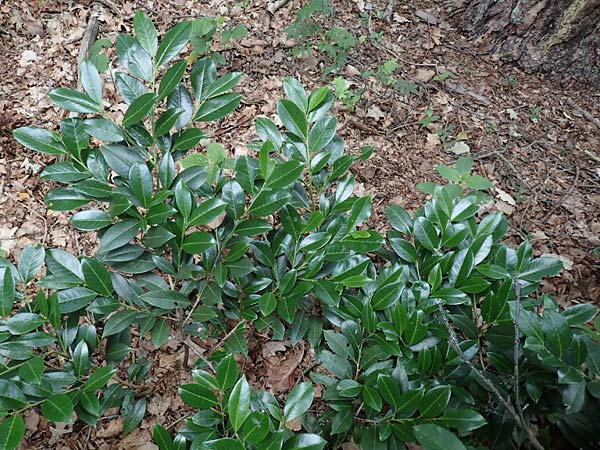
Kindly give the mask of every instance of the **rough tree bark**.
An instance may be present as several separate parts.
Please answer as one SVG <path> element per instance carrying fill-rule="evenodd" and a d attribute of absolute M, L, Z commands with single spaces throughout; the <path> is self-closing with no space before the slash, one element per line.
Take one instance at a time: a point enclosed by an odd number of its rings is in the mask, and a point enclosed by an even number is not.
<path fill-rule="evenodd" d="M 483 51 L 501 55 L 515 62 L 528 72 L 540 71 L 558 75 L 564 83 L 575 80 L 592 83 L 600 88 L 600 0 L 445 0 L 446 11 L 453 19 Z"/>

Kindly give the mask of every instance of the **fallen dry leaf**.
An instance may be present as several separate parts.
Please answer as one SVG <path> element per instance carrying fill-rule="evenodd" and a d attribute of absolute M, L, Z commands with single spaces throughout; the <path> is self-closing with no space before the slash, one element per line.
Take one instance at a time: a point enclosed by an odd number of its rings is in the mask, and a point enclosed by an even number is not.
<path fill-rule="evenodd" d="M 464 142 L 460 141 L 462 142 L 457 142 L 449 148 L 449 151 L 455 154 L 456 155 L 460 155 L 470 153 L 470 149 L 469 145 Z"/>

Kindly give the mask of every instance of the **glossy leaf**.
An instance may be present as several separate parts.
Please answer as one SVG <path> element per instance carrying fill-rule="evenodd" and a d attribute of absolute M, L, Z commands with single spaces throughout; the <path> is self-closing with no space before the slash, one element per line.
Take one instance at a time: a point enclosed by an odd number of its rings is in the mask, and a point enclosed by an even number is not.
<path fill-rule="evenodd" d="M 87 95 L 69 88 L 55 88 L 48 93 L 48 95 L 54 104 L 68 111 L 80 113 L 98 113 L 103 109 L 98 104 L 98 103 Z"/>
<path fill-rule="evenodd" d="M 241 95 L 234 93 L 227 93 L 207 100 L 202 103 L 194 115 L 194 121 L 206 122 L 218 120 L 233 111 L 239 104 L 241 100 Z"/>
<path fill-rule="evenodd" d="M 148 16 L 141 11 L 137 11 L 134 17 L 133 24 L 134 22 L 134 29 L 136 37 L 141 46 L 152 56 L 156 54 L 158 43 L 158 34 L 154 25 Z"/>
<path fill-rule="evenodd" d="M 26 429 L 23 419 L 19 414 L 14 414 L 9 417 L 4 419 L 0 424 L 0 450 L 16 450 L 24 437 Z"/>
<path fill-rule="evenodd" d="M 43 129 L 32 127 L 22 127 L 14 130 L 13 135 L 20 144 L 30 149 L 43 153 L 54 155 L 66 154 L 67 152 L 64 146 L 55 136 L 52 132 Z"/>
<path fill-rule="evenodd" d="M 179 23 L 169 30 L 164 36 L 157 50 L 155 61 L 156 66 L 160 66 L 163 65 L 179 54 L 189 41 L 192 25 L 191 21 L 185 21 Z"/>
<path fill-rule="evenodd" d="M 93 63 L 89 60 L 83 60 L 79 68 L 79 74 L 82 85 L 85 91 L 96 103 L 100 105 L 102 101 L 102 83 L 97 69 Z"/>
<path fill-rule="evenodd" d="M 424 450 L 466 450 L 466 448 L 456 436 L 449 431 L 437 425 L 431 424 L 424 424 L 422 425 L 418 425 L 413 428 L 417 440 Z"/>
<path fill-rule="evenodd" d="M 156 100 L 156 95 L 152 93 L 147 93 L 140 96 L 133 101 L 130 105 L 125 114 L 123 121 L 123 126 L 128 126 L 133 125 L 143 120 L 150 112 L 153 108 Z"/>
<path fill-rule="evenodd" d="M 140 44 L 136 39 L 131 36 L 124 34 L 119 34 L 115 42 L 115 45 L 120 63 L 134 75 L 146 81 L 152 81 L 153 67 L 151 56 Z"/>
<path fill-rule="evenodd" d="M 84 210 L 86 211 L 81 211 L 73 215 L 70 219 L 71 225 L 80 230 L 85 230 L 87 231 L 100 229 L 112 224 L 112 218 L 106 212 L 97 210 Z"/>
<path fill-rule="evenodd" d="M 73 411 L 73 403 L 69 396 L 65 394 L 56 394 L 46 399 L 42 404 L 41 411 L 45 418 L 53 422 L 71 422 L 71 415 Z"/>
<path fill-rule="evenodd" d="M 133 220 L 124 220 L 110 227 L 102 236 L 100 240 L 100 248 L 102 252 L 106 253 L 121 247 L 130 242 L 137 234 L 139 227 L 137 221 Z"/>
<path fill-rule="evenodd" d="M 311 382 L 303 382 L 297 384 L 289 393 L 286 399 L 284 410 L 284 418 L 286 422 L 293 420 L 303 415 L 310 407 L 314 398 L 314 390 Z"/>
<path fill-rule="evenodd" d="M 235 385 L 233 388 L 228 401 L 227 409 L 233 429 L 236 433 L 241 428 L 244 422 L 250 413 L 250 387 L 244 375 Z"/>
<path fill-rule="evenodd" d="M 82 261 L 82 269 L 86 285 L 90 288 L 102 295 L 111 296 L 113 289 L 110 273 L 103 264 L 94 259 L 88 258 L 84 258 Z"/>
<path fill-rule="evenodd" d="M 26 283 L 33 279 L 39 272 L 44 264 L 45 250 L 41 244 L 35 245 L 27 245 L 22 251 L 18 263 L 18 272 L 22 281 Z"/>

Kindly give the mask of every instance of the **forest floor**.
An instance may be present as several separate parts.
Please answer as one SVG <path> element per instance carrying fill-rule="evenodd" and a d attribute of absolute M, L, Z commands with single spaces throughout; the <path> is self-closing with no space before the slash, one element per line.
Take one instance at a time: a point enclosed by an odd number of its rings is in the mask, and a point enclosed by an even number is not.
<path fill-rule="evenodd" d="M 563 306 L 585 302 L 600 304 L 600 275 L 593 249 L 600 244 L 600 93 L 578 86 L 566 88 L 537 74 L 525 74 L 501 59 L 479 54 L 430 1 L 401 2 L 390 12 L 387 1 L 336 0 L 334 15 L 322 19 L 325 27 L 339 26 L 367 39 L 349 52 L 348 63 L 338 72 L 356 88 L 365 90 L 353 113 L 338 102 L 334 112 L 339 120 L 339 134 L 352 152 L 367 144 L 375 149 L 372 158 L 355 167 L 359 195 L 371 195 L 375 209 L 369 225 L 385 232 L 385 206 L 396 203 L 413 212 L 425 198 L 415 187 L 420 182 L 441 180 L 433 168 L 438 164 L 453 164 L 459 153 L 468 152 L 476 162 L 476 171 L 494 182 L 492 207 L 509 215 L 511 226 L 508 240 L 515 244 L 530 238 L 536 255 L 555 255 L 564 262 L 565 269 L 560 276 L 543 282 L 542 291 L 553 294 Z M 134 12 L 143 8 L 162 30 L 183 19 L 219 15 L 228 16 L 232 24 L 242 23 L 249 31 L 242 40 L 225 45 L 226 70 L 244 72 L 240 88 L 245 97 L 240 108 L 210 131 L 234 155 L 248 153 L 246 144 L 255 138 L 253 120 L 258 115 L 274 116 L 277 99 L 283 97 L 282 77 L 294 76 L 312 89 L 332 80 L 320 77 L 327 62 L 318 50 L 303 58 L 290 55 L 294 44 L 285 33 L 304 1 L 293 0 L 271 16 L 265 0 L 198 0 L 115 1 L 104 0 L 58 1 L 0 1 L 0 246 L 12 258 L 28 243 L 43 242 L 46 246 L 64 248 L 80 254 L 93 252 L 96 237 L 76 231 L 68 224 L 69 214 L 49 211 L 42 201 L 51 184 L 38 180 L 39 171 L 52 160 L 18 146 L 10 134 L 14 127 L 29 125 L 55 129 L 62 115 L 45 94 L 56 86 L 75 87 L 77 53 L 91 13 L 98 15 L 101 25 L 100 37 L 113 40 L 119 32 L 131 32 Z M 157 422 L 176 429 L 187 412 L 176 391 L 176 386 L 190 378 L 178 340 L 170 340 L 159 352 L 142 344 L 137 355 L 157 361 L 143 389 L 153 385 L 143 426 L 126 437 L 121 436 L 122 422 L 114 416 L 103 417 L 95 430 L 81 424 L 52 426 L 34 411 L 27 414 L 28 439 L 22 448 L 156 450 L 150 439 L 151 425 Z M 246 363 L 252 381 L 284 394 L 310 359 L 309 349 L 256 336 L 258 342 Z M 397 77 L 414 82 L 418 92 L 407 95 L 384 85 L 374 75 L 380 65 L 392 59 L 398 60 Z M 438 119 L 423 127 L 421 120 L 434 115 Z M 382 32 L 379 39 L 369 39 L 370 34 Z M 373 75 L 361 76 L 368 69 Z"/>

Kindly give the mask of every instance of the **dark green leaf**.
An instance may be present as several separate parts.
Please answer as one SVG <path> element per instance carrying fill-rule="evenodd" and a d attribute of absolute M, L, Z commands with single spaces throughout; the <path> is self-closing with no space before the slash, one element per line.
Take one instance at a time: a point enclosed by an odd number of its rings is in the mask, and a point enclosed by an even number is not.
<path fill-rule="evenodd" d="M 81 211 L 73 215 L 70 219 L 71 225 L 80 230 L 95 230 L 100 229 L 112 224 L 112 219 L 107 213 L 97 210 L 88 210 L 84 211 Z"/>
<path fill-rule="evenodd" d="M 284 410 L 284 420 L 288 422 L 302 416 L 310 407 L 314 398 L 314 390 L 311 382 L 303 382 L 297 384 L 289 393 L 286 399 Z"/>
<path fill-rule="evenodd" d="M 563 264 L 559 259 L 548 257 L 543 257 L 532 260 L 528 263 L 519 274 L 518 278 L 529 281 L 539 281 L 544 277 L 557 275 L 562 270 Z"/>
<path fill-rule="evenodd" d="M 155 60 L 156 66 L 160 66 L 166 63 L 179 54 L 181 50 L 185 47 L 189 40 L 192 27 L 192 22 L 188 21 L 184 21 L 179 23 L 169 30 L 164 36 L 157 51 Z"/>
<path fill-rule="evenodd" d="M 250 387 L 244 375 L 235 385 L 229 397 L 227 409 L 232 426 L 235 432 L 239 430 L 250 413 Z"/>
<path fill-rule="evenodd" d="M 266 191 L 262 190 L 255 198 L 249 211 L 250 213 L 260 217 L 265 217 L 274 213 L 289 202 L 289 195 L 283 191 Z"/>
<path fill-rule="evenodd" d="M 382 408 L 382 399 L 377 390 L 373 388 L 368 386 L 364 386 L 362 393 L 362 397 L 366 405 L 377 412 L 380 412 Z"/>
<path fill-rule="evenodd" d="M 127 74 L 117 72 L 115 76 L 115 82 L 118 89 L 121 95 L 127 104 L 130 104 L 138 98 L 143 95 L 148 93 L 147 87 L 137 79 Z"/>
<path fill-rule="evenodd" d="M 274 190 L 279 190 L 288 186 L 299 178 L 303 171 L 304 166 L 300 161 L 292 160 L 284 163 L 276 164 L 266 182 L 266 186 Z"/>
<path fill-rule="evenodd" d="M 436 386 L 426 392 L 423 398 L 420 410 L 422 418 L 431 418 L 436 417 L 444 411 L 450 399 L 451 393 L 451 386 Z"/>
<path fill-rule="evenodd" d="M 43 401 L 41 409 L 42 413 L 47 420 L 54 422 L 71 422 L 71 415 L 73 411 L 73 403 L 69 396 L 65 394 L 56 394 Z"/>
<path fill-rule="evenodd" d="M 299 109 L 303 111 L 307 111 L 308 105 L 308 100 L 306 92 L 304 88 L 301 83 L 297 80 L 291 77 L 285 77 L 283 84 L 284 90 L 287 96 Z M 314 103 L 312 106 L 315 107 Z"/>
<path fill-rule="evenodd" d="M 438 420 L 446 426 L 454 428 L 463 433 L 477 429 L 485 425 L 487 422 L 480 414 L 475 411 L 467 409 L 463 409 L 459 410 L 452 410 L 445 412 L 443 416 Z"/>
<path fill-rule="evenodd" d="M 310 131 L 308 138 L 308 148 L 311 153 L 316 153 L 328 145 L 334 137 L 336 133 L 337 121 L 335 117 L 326 115 L 320 118 L 313 126 Z"/>
<path fill-rule="evenodd" d="M 183 243 L 182 248 L 186 253 L 193 254 L 198 254 L 210 248 L 217 244 L 212 234 L 204 231 L 196 231 L 186 236 Z"/>
<path fill-rule="evenodd" d="M 5 323 L 6 328 L 11 334 L 16 335 L 21 335 L 29 332 L 36 329 L 46 322 L 42 317 L 37 314 L 33 313 L 20 312 L 10 317 Z"/>
<path fill-rule="evenodd" d="M 64 146 L 59 140 L 55 139 L 55 135 L 51 132 L 43 129 L 32 127 L 22 127 L 14 130 L 13 133 L 14 138 L 22 145 L 30 149 L 43 153 L 55 155 L 66 154 L 67 152 Z"/>
<path fill-rule="evenodd" d="M 134 29 L 136 37 L 141 46 L 152 56 L 156 54 L 158 43 L 158 36 L 156 28 L 148 16 L 143 12 L 138 10 L 134 17 Z"/>
<path fill-rule="evenodd" d="M 437 230 L 433 224 L 427 219 L 423 217 L 418 217 L 414 223 L 414 234 L 415 240 L 428 250 L 432 251 L 439 247 L 440 241 Z"/>
<path fill-rule="evenodd" d="M 22 281 L 26 283 L 35 277 L 39 272 L 44 264 L 45 251 L 41 243 L 36 245 L 28 245 L 24 248 L 19 257 L 18 266 L 18 271 Z"/>
<path fill-rule="evenodd" d="M 225 392 L 226 391 L 235 384 L 240 372 L 239 371 L 237 363 L 235 359 L 232 355 L 228 355 L 220 362 L 216 369 L 215 376 L 221 390 L 221 391 Z"/>
<path fill-rule="evenodd" d="M 164 112 L 155 123 L 155 127 L 154 132 L 157 137 L 163 136 L 168 134 L 175 124 L 180 116 L 184 112 L 183 110 L 171 108 Z"/>
<path fill-rule="evenodd" d="M 129 126 L 138 123 L 144 119 L 150 112 L 153 108 L 156 100 L 156 95 L 153 93 L 147 93 L 140 96 L 133 101 L 128 108 L 125 114 L 123 121 L 123 126 Z"/>
<path fill-rule="evenodd" d="M 92 118 L 84 120 L 84 128 L 87 133 L 100 140 L 107 142 L 119 142 L 124 140 L 124 136 L 118 126 L 110 120 L 103 118 Z"/>
<path fill-rule="evenodd" d="M 117 38 L 115 44 L 119 58 L 121 64 L 134 75 L 143 79 L 146 81 L 152 81 L 153 67 L 151 56 L 139 43 L 136 39 L 131 36 L 124 34 L 120 34 Z"/>
<path fill-rule="evenodd" d="M 123 311 L 119 311 L 111 315 L 105 323 L 103 332 L 102 337 L 105 338 L 119 333 L 132 325 L 134 321 L 137 317 L 139 313 L 133 310 L 125 310 Z"/>
<path fill-rule="evenodd" d="M 216 198 L 211 198 L 201 203 L 197 208 L 195 208 L 190 215 L 189 222 L 189 226 L 196 226 L 205 225 L 217 219 L 225 209 L 226 204 L 223 200 Z"/>
<path fill-rule="evenodd" d="M 206 122 L 218 120 L 233 111 L 239 104 L 241 100 L 241 95 L 234 93 L 227 93 L 204 101 L 200 106 L 194 115 L 194 121 Z"/>
<path fill-rule="evenodd" d="M 397 205 L 389 205 L 386 210 L 387 217 L 390 224 L 394 229 L 402 233 L 410 234 L 413 228 L 413 222 L 410 216 L 407 211 L 403 208 Z"/>
<path fill-rule="evenodd" d="M 212 391 L 198 384 L 184 384 L 178 388 L 179 393 L 183 401 L 188 405 L 194 408 L 203 409 L 209 408 L 217 404 L 217 399 Z"/>
<path fill-rule="evenodd" d="M 173 148 L 175 150 L 188 150 L 192 148 L 198 144 L 206 135 L 202 130 L 195 128 L 190 128 L 182 132 L 177 139 Z"/>
<path fill-rule="evenodd" d="M 65 183 L 82 180 L 90 177 L 90 173 L 75 166 L 72 162 L 65 161 L 47 166 L 43 171 L 40 176 L 41 179 L 48 179 Z"/>
<path fill-rule="evenodd" d="M 278 101 L 277 111 L 283 125 L 291 132 L 300 138 L 307 139 L 308 135 L 308 123 L 305 115 L 298 107 L 295 103 L 290 100 L 285 99 Z"/>
<path fill-rule="evenodd" d="M 467 450 L 461 442 L 456 436 L 449 431 L 437 425 L 431 424 L 425 424 L 421 425 L 418 425 L 413 428 L 418 441 L 424 450 Z"/>
<path fill-rule="evenodd" d="M 167 104 L 168 108 L 173 108 L 180 109 L 184 112 L 179 117 L 174 126 L 178 129 L 182 129 L 187 125 L 192 117 L 194 105 L 191 95 L 188 90 L 183 84 L 179 84 L 168 96 Z M 194 146 L 199 140 L 192 144 L 182 144 L 187 141 L 184 139 L 182 143 L 178 146 L 176 142 L 174 149 L 186 150 Z M 190 131 L 200 131 L 196 129 L 184 130 L 183 135 Z M 181 136 L 178 141 L 182 139 Z"/>
<path fill-rule="evenodd" d="M 151 201 L 153 189 L 153 178 L 146 164 L 140 163 L 134 163 L 129 170 L 129 183 L 131 191 L 135 197 L 139 200 L 144 207 L 148 207 Z"/>
<path fill-rule="evenodd" d="M 41 357 L 35 356 L 22 363 L 24 364 L 19 368 L 19 377 L 24 381 L 35 384 L 40 384 L 41 382 L 45 366 L 44 360 Z"/>
<path fill-rule="evenodd" d="M 103 264 L 94 259 L 88 258 L 84 258 L 82 261 L 82 269 L 86 285 L 101 295 L 111 296 L 113 289 L 110 273 Z"/>
<path fill-rule="evenodd" d="M 562 316 L 566 318 L 567 322 L 570 326 L 584 324 L 592 320 L 596 315 L 599 309 L 595 306 L 587 303 L 582 304 L 575 305 L 568 308 L 562 312 Z"/>
<path fill-rule="evenodd" d="M 225 93 L 239 83 L 242 74 L 237 72 L 231 72 L 217 79 L 211 83 L 208 87 L 205 94 L 206 98 L 213 98 Z"/>
<path fill-rule="evenodd" d="M 5 266 L 6 267 L 0 267 L 0 317 L 7 317 L 12 310 L 14 304 L 15 296 L 15 286 L 13 277 L 10 268 Z"/>
<path fill-rule="evenodd" d="M 249 219 L 242 222 L 236 227 L 235 231 L 238 235 L 243 236 L 254 236 L 260 234 L 266 233 L 272 229 L 272 225 L 268 221 L 260 219 Z"/>
<path fill-rule="evenodd" d="M 320 450 L 324 449 L 327 442 L 321 437 L 315 434 L 309 434 L 301 433 L 295 435 L 284 444 L 283 450 Z"/>
<path fill-rule="evenodd" d="M 86 94 L 67 88 L 55 88 L 48 93 L 48 95 L 54 104 L 68 111 L 80 113 L 97 113 L 103 110 L 96 102 Z"/>
<path fill-rule="evenodd" d="M 176 87 L 182 79 L 187 67 L 187 62 L 184 60 L 180 60 L 173 64 L 164 74 L 159 86 L 158 93 L 158 98 L 159 100 L 167 97 Z"/>
<path fill-rule="evenodd" d="M 245 450 L 245 447 L 237 440 L 230 438 L 221 438 L 219 439 L 210 440 L 202 442 L 198 445 L 197 450 Z"/>
<path fill-rule="evenodd" d="M 74 209 L 89 203 L 91 200 L 79 192 L 72 188 L 56 188 L 49 191 L 46 195 L 45 202 L 49 209 L 56 211 L 66 211 Z"/>
<path fill-rule="evenodd" d="M 141 398 L 134 403 L 130 408 L 123 408 L 121 412 L 125 419 L 123 426 L 123 433 L 128 434 L 140 424 L 145 414 L 146 410 L 146 398 Z"/>
<path fill-rule="evenodd" d="M 201 58 L 195 65 L 190 75 L 193 91 L 197 101 L 205 100 L 208 87 L 216 80 L 216 64 L 209 58 Z"/>
<path fill-rule="evenodd" d="M 136 236 L 139 229 L 138 222 L 134 220 L 124 220 L 110 227 L 102 236 L 100 240 L 100 250 L 104 253 L 117 249 L 127 244 Z"/>
<path fill-rule="evenodd" d="M 160 450 L 173 450 L 173 439 L 168 431 L 162 426 L 158 424 L 155 424 L 153 430 L 153 440 L 156 444 Z"/>
<path fill-rule="evenodd" d="M 90 60 L 83 60 L 79 68 L 79 74 L 82 86 L 87 94 L 99 105 L 102 103 L 102 83 L 97 69 Z"/>
<path fill-rule="evenodd" d="M 26 428 L 22 417 L 18 414 L 14 414 L 0 422 L 0 450 L 16 450 L 24 437 Z"/>
<path fill-rule="evenodd" d="M 269 433 L 269 420 L 267 415 L 261 412 L 255 411 L 249 415 L 244 424 L 242 431 L 244 439 L 251 443 L 257 444 L 263 441 Z"/>
<path fill-rule="evenodd" d="M 552 351 L 552 353 L 562 359 L 571 345 L 572 335 L 567 320 L 561 315 L 553 311 L 545 311 L 541 323 L 544 334 L 547 347 Z"/>
<path fill-rule="evenodd" d="M 97 368 L 93 373 L 92 373 L 86 382 L 83 387 L 84 390 L 90 392 L 94 392 L 100 389 L 106 385 L 116 371 L 116 369 L 108 366 Z"/>

